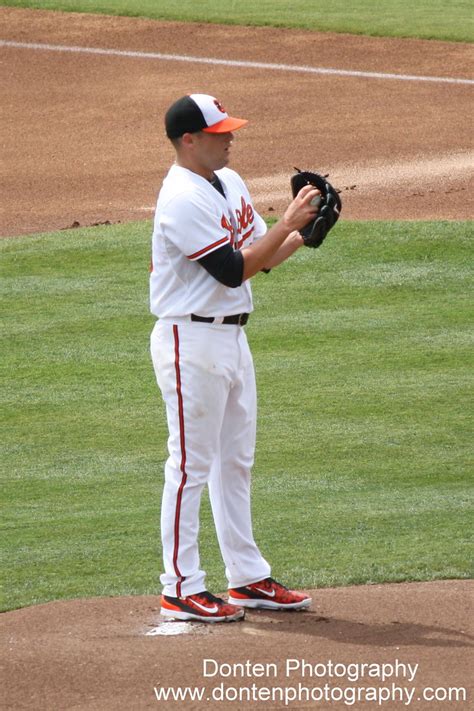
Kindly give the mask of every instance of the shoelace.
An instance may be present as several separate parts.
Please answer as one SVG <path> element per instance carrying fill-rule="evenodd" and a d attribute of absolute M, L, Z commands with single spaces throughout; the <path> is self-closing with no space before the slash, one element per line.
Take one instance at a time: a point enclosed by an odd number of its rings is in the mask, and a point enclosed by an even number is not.
<path fill-rule="evenodd" d="M 196 598 L 198 602 L 202 600 L 203 601 L 208 603 L 219 604 L 223 604 L 224 602 L 222 599 L 214 595 L 208 591 L 203 591 L 203 592 L 194 596 L 189 596 Z"/>
<path fill-rule="evenodd" d="M 274 584 L 281 588 L 285 590 L 289 590 L 285 586 L 280 583 L 277 583 L 273 578 L 269 577 L 263 581 L 263 584 L 265 588 L 271 589 Z"/>

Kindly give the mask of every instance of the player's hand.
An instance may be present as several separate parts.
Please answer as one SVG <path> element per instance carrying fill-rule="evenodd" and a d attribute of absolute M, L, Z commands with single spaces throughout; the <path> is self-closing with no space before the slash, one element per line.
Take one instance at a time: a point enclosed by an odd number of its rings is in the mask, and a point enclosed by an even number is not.
<path fill-rule="evenodd" d="M 283 218 L 284 223 L 290 232 L 303 228 L 307 223 L 314 219 L 318 212 L 319 208 L 319 203 L 318 196 L 321 194 L 319 190 L 311 185 L 305 185 L 298 193 L 285 212 Z"/>

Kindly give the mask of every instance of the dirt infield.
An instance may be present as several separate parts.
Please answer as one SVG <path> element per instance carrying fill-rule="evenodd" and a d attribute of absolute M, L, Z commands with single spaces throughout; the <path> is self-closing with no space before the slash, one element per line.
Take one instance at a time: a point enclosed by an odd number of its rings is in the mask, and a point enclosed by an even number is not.
<path fill-rule="evenodd" d="M 0 46 L 1 71 L 0 98 L 4 114 L 3 205 L 0 235 L 7 236 L 105 222 L 124 222 L 152 217 L 156 193 L 173 157 L 162 130 L 162 113 L 177 96 L 194 90 L 217 94 L 232 113 L 251 119 L 249 126 L 235 137 L 232 165 L 246 177 L 260 212 L 277 214 L 289 200 L 289 177 L 294 165 L 326 171 L 342 192 L 346 219 L 468 219 L 472 217 L 472 138 L 468 118 L 472 105 L 472 84 L 419 80 L 416 76 L 469 80 L 474 57 L 473 48 L 464 44 L 356 37 L 285 30 L 193 25 L 0 8 L 1 39 L 25 46 Z M 6 613 L 1 616 L 5 668 L 4 709 L 125 711 L 158 708 L 286 709 L 283 699 L 242 700 L 167 702 L 157 700 L 159 688 L 206 687 L 206 700 L 219 687 L 323 687 L 381 687 L 405 689 L 403 698 L 381 705 L 392 709 L 469 708 L 469 702 L 440 699 L 436 703 L 423 700 L 423 689 L 461 688 L 468 684 L 474 638 L 471 581 L 446 581 L 313 591 L 314 605 L 309 613 L 249 613 L 245 622 L 207 628 L 190 626 L 179 636 L 158 636 L 159 614 L 159 597 L 113 598 L 56 602 Z M 303 660 L 310 664 L 399 664 L 398 673 L 385 681 L 367 676 L 356 681 L 332 675 L 284 675 L 287 659 Z M 306 65 L 353 72 L 353 76 L 166 60 L 149 57 L 73 52 L 72 46 L 276 64 Z M 203 678 L 203 660 L 207 657 L 223 663 L 247 662 L 276 665 L 275 674 Z M 376 702 L 315 701 L 307 702 L 292 702 L 289 708 L 346 709 L 381 708 Z M 403 79 L 373 78 L 355 72 L 377 72 L 404 75 Z M 61 45 L 69 51 L 33 49 L 31 43 Z M 411 682 L 402 675 L 406 664 L 420 665 Z M 417 689 L 409 703 L 406 695 L 413 686 Z"/>
<path fill-rule="evenodd" d="M 232 165 L 247 178 L 258 208 L 264 213 L 281 210 L 289 196 L 288 180 L 294 165 L 329 172 L 334 183 L 343 190 L 345 219 L 463 219 L 472 217 L 472 124 L 468 118 L 472 109 L 473 85 L 429 81 L 376 79 L 363 76 L 339 76 L 259 68 L 198 64 L 141 57 L 49 51 L 0 45 L 2 75 L 0 99 L 4 112 L 3 212 L 0 234 L 5 236 L 100 222 L 130 221 L 152 216 L 157 190 L 173 156 L 164 136 L 162 118 L 164 110 L 178 96 L 194 90 L 217 94 L 233 113 L 250 119 L 249 127 L 239 133 L 233 148 Z M 474 49 L 468 44 L 370 38 L 286 30 L 163 23 L 145 20 L 0 8 L 1 39 L 9 41 L 120 50 L 279 64 L 305 65 L 343 70 L 461 79 L 472 75 Z"/>

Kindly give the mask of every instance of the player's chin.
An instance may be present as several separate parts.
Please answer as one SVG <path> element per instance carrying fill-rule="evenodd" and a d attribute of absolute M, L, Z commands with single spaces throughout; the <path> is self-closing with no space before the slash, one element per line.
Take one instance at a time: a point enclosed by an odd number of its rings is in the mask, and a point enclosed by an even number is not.
<path fill-rule="evenodd" d="M 229 161 L 227 157 L 226 159 L 222 158 L 222 159 L 218 161 L 214 161 L 212 166 L 212 170 L 216 171 L 221 169 L 227 165 Z"/>

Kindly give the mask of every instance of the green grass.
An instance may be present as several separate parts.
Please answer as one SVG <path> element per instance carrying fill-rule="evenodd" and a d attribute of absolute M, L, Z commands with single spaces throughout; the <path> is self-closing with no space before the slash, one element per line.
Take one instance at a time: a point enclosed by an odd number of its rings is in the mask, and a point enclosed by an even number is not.
<path fill-rule="evenodd" d="M 340 223 L 320 250 L 301 249 L 286 265 L 253 279 L 256 311 L 246 328 L 255 358 L 260 399 L 253 502 L 256 538 L 278 577 L 306 587 L 470 576 L 472 496 L 468 476 L 472 472 L 470 418 L 472 379 L 469 284 L 471 277 L 471 223 L 369 223 Z M 64 597 L 157 593 L 160 568 L 159 509 L 167 439 L 164 413 L 148 353 L 148 340 L 153 321 L 147 310 L 150 223 L 139 223 L 1 240 L 3 307 L 2 351 L 3 577 L 3 610 Z M 224 590 L 225 582 L 207 499 L 203 505 L 201 535 L 202 557 L 213 590 Z"/>
<path fill-rule="evenodd" d="M 222 3 L 215 0 L 182 0 L 178 3 L 172 3 L 167 0 L 1 0 L 0 5 L 69 11 L 88 12 L 147 17 L 157 19 L 222 23 L 245 25 L 266 25 L 284 27 L 296 27 L 314 30 L 385 36 L 412 37 L 458 41 L 472 41 L 474 26 L 471 0 L 452 0 L 448 3 L 443 0 L 381 0 L 377 2 L 373 0 L 333 0 L 329 3 L 318 0 L 259 0 L 241 0 Z"/>

